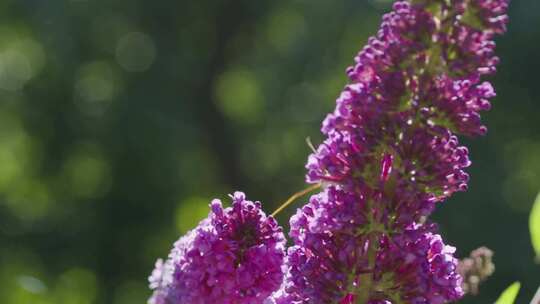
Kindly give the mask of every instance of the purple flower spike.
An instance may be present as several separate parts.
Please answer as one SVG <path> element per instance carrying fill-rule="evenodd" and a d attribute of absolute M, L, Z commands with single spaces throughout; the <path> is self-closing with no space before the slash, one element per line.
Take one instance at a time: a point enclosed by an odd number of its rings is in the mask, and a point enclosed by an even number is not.
<path fill-rule="evenodd" d="M 232 197 L 232 207 L 224 209 L 219 199 L 212 201 L 209 217 L 203 221 L 193 230 L 176 242 L 166 262 L 158 260 L 156 267 L 150 278 L 150 286 L 154 292 L 149 304 L 181 304 L 185 303 L 196 304 L 218 303 L 229 304 L 260 304 L 280 287 L 282 282 L 285 251 L 285 239 L 281 229 L 272 217 L 267 217 L 261 209 L 261 203 L 246 200 L 244 193 L 236 192 Z"/>
<path fill-rule="evenodd" d="M 290 234 L 295 244 L 288 252 L 288 275 L 282 291 L 294 303 L 386 304 L 390 303 L 441 304 L 455 301 L 462 296 L 453 248 L 443 244 L 433 225 L 424 223 L 437 204 L 444 201 L 457 192 L 466 190 L 469 177 L 465 170 L 470 164 L 467 148 L 459 145 L 458 135 L 473 136 L 484 135 L 488 129 L 482 124 L 480 113 L 490 109 L 495 92 L 491 84 L 481 79 L 483 75 L 494 73 L 499 60 L 495 53 L 494 36 L 506 31 L 508 0 L 403 0 L 394 2 L 392 11 L 384 16 L 379 30 L 354 59 L 354 65 L 346 69 L 350 80 L 337 100 L 335 110 L 324 119 L 321 130 L 327 139 L 308 157 L 306 182 L 322 184 L 322 192 L 312 196 L 309 202 L 292 217 Z"/>

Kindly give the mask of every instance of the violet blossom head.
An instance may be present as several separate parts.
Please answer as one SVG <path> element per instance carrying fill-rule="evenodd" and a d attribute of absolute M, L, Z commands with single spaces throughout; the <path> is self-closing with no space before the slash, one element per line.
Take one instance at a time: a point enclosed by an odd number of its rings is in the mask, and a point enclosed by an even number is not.
<path fill-rule="evenodd" d="M 288 274 L 282 287 L 283 292 L 275 297 L 275 301 L 280 300 L 287 304 L 308 303 L 330 303 L 351 304 L 356 303 L 356 294 L 366 278 L 361 276 L 367 274 L 372 285 L 368 299 L 370 304 L 396 303 L 437 304 L 447 303 L 459 299 L 463 294 L 461 287 L 461 278 L 456 270 L 457 260 L 453 255 L 456 249 L 444 244 L 441 237 L 435 233 L 436 227 L 432 224 L 412 224 L 398 233 L 391 234 L 386 232 L 383 226 L 373 227 L 376 223 L 368 222 L 377 216 L 377 205 L 367 210 L 365 201 L 355 200 L 353 195 L 330 186 L 321 194 L 314 195 L 311 199 L 291 220 L 291 235 L 296 245 L 288 249 Z M 373 265 L 369 265 L 369 253 L 367 248 L 370 242 L 376 242 Z"/>
<path fill-rule="evenodd" d="M 391 303 L 436 304 L 441 304 L 456 301 L 464 295 L 461 285 L 462 279 L 457 270 L 458 260 L 453 256 L 456 248 L 444 244 L 441 236 L 432 232 L 433 228 L 414 225 L 402 233 L 389 237 L 382 237 L 374 273 L 375 286 L 382 286 L 378 291 L 375 287 L 372 297 L 378 300 L 385 300 Z"/>
<path fill-rule="evenodd" d="M 273 218 L 265 215 L 259 202 L 248 201 L 243 193 L 237 191 L 232 197 L 232 207 L 223 209 L 221 201 L 215 199 L 211 204 L 211 211 L 207 219 L 203 220 L 198 226 L 176 242 L 166 262 L 158 260 L 156 267 L 150 278 L 150 286 L 154 292 L 149 304 L 181 304 L 185 303 L 196 304 L 216 303 L 231 304 L 259 304 L 280 287 L 283 277 L 283 265 L 285 254 L 285 239 L 281 229 Z"/>

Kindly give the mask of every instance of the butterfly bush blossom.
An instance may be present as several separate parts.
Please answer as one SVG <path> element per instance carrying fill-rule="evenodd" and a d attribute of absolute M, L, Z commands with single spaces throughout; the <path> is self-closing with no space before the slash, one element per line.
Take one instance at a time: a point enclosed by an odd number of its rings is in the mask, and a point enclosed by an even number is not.
<path fill-rule="evenodd" d="M 466 190 L 469 177 L 465 170 L 470 164 L 467 148 L 459 144 L 458 135 L 473 137 L 485 134 L 487 130 L 480 120 L 480 112 L 490 109 L 489 99 L 495 96 L 494 88 L 481 77 L 495 73 L 496 63 L 494 36 L 506 30 L 508 0 L 407 0 L 394 3 L 392 11 L 384 16 L 379 31 L 356 57 L 354 65 L 346 70 L 350 81 L 337 100 L 335 110 L 323 121 L 322 130 L 327 139 L 308 158 L 306 181 L 321 186 L 321 192 L 316 194 L 290 220 L 292 244 L 285 254 L 285 239 L 275 220 L 262 212 L 260 204 L 247 201 L 242 193 L 234 193 L 232 207 L 224 209 L 219 201 L 212 202 L 210 216 L 178 241 L 166 261 L 158 260 L 149 284 L 154 292 L 149 304 L 200 304 L 211 303 L 234 304 L 405 304 L 441 304 L 455 301 L 463 296 L 462 279 L 458 273 L 454 247 L 445 244 L 437 231 L 437 227 L 427 219 L 436 206 L 458 192 Z"/>
<path fill-rule="evenodd" d="M 455 301 L 463 295 L 453 247 L 444 244 L 435 226 L 425 220 L 437 204 L 449 198 L 453 193 L 466 190 L 469 177 L 465 170 L 470 164 L 467 148 L 459 144 L 457 135 L 473 136 L 485 134 L 487 130 L 480 120 L 480 112 L 490 108 L 489 99 L 496 95 L 491 84 L 481 80 L 482 76 L 493 74 L 498 60 L 494 53 L 494 35 L 505 32 L 507 0 L 412 0 L 395 2 L 392 12 L 385 15 L 380 29 L 375 37 L 370 38 L 367 45 L 355 58 L 355 64 L 347 70 L 350 81 L 338 98 L 336 108 L 323 122 L 322 131 L 327 138 L 309 158 L 306 166 L 308 182 L 322 184 L 322 192 L 312 196 L 310 200 L 291 220 L 291 236 L 295 244 L 288 251 L 288 274 L 282 288 L 271 300 L 278 303 L 428 303 L 437 304 Z"/>
<path fill-rule="evenodd" d="M 149 304 L 175 304 L 179 303 L 202 304 L 212 303 L 235 304 L 259 304 L 280 286 L 282 282 L 285 251 L 285 238 L 281 229 L 272 217 L 267 217 L 261 210 L 261 203 L 248 201 L 243 193 L 237 191 L 233 196 L 232 207 L 224 209 L 220 200 L 214 200 L 211 204 L 211 213 L 197 227 L 178 240 L 166 261 L 159 260 L 150 278 L 150 286 L 154 291 Z"/>

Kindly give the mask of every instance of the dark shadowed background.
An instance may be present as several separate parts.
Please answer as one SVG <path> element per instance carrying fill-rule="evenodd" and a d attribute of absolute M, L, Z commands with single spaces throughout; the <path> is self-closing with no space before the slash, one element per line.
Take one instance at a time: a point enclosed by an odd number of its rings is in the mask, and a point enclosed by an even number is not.
<path fill-rule="evenodd" d="M 269 213 L 292 193 L 304 188 L 304 162 L 310 150 L 305 139 L 320 143 L 319 126 L 346 81 L 344 70 L 379 25 L 381 15 L 389 9 L 388 0 L 215 0 L 169 1 L 117 0 L 106 1 L 74 0 L 70 1 L 0 0 L 0 304 L 125 304 L 144 303 L 149 295 L 147 278 L 157 257 L 165 257 L 174 241 L 206 214 L 211 197 L 225 198 L 235 190 L 244 190 L 250 199 L 261 200 Z M 527 224 L 528 213 L 540 185 L 540 0 L 513 0 L 510 13 L 511 21 L 508 34 L 497 41 L 502 62 L 494 81 L 498 94 L 491 111 L 483 116 L 491 131 L 484 138 L 466 140 L 472 159 L 470 191 L 456 195 L 437 210 L 435 217 L 447 242 L 457 246 L 461 257 L 483 244 L 495 250 L 496 274 L 483 286 L 479 297 L 466 299 L 462 303 L 492 303 L 506 286 L 518 279 L 524 285 L 518 303 L 527 303 L 540 283 L 540 265 L 535 264 Z M 294 206 L 278 217 L 285 226 Z"/>

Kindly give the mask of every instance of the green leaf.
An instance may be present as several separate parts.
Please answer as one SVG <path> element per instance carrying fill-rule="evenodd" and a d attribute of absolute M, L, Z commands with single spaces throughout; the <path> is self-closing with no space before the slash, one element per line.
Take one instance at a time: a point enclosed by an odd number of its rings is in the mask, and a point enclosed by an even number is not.
<path fill-rule="evenodd" d="M 529 222 L 529 226 L 531 237 L 532 244 L 536 254 L 537 260 L 540 260 L 540 193 L 536 198 L 530 213 Z"/>
<path fill-rule="evenodd" d="M 520 282 L 514 282 L 513 284 L 506 288 L 504 292 L 502 293 L 498 299 L 495 304 L 513 304 L 517 296 L 521 286 Z"/>

